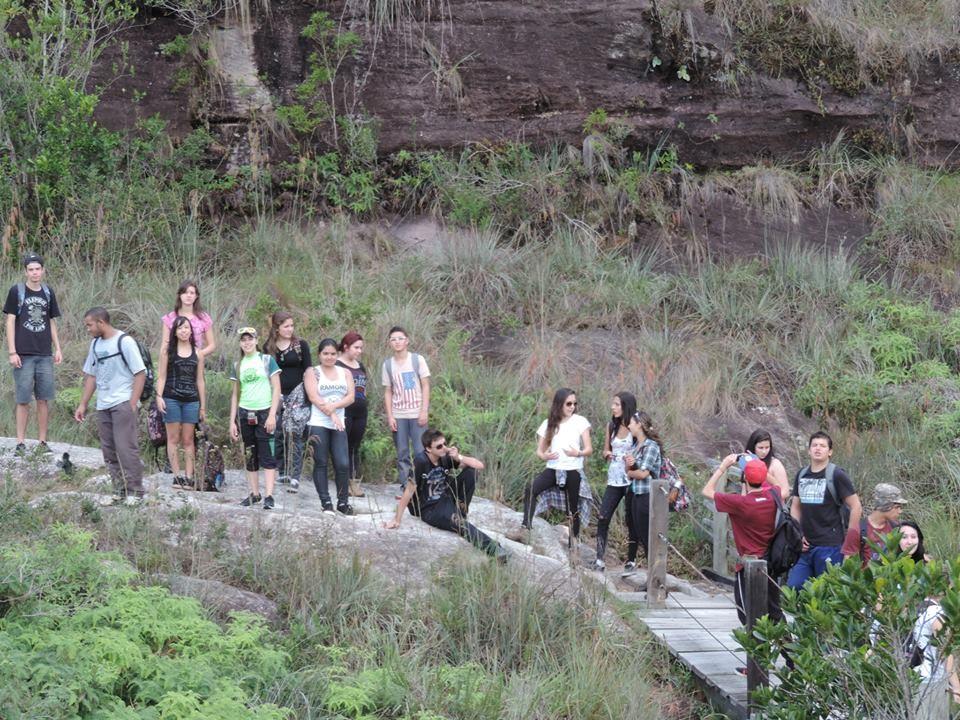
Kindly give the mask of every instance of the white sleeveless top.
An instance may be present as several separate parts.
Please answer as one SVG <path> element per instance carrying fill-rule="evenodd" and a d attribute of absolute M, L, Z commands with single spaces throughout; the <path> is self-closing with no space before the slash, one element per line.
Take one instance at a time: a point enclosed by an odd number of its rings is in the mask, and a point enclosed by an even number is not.
<path fill-rule="evenodd" d="M 320 366 L 314 366 L 313 370 L 317 381 L 317 392 L 320 398 L 328 402 L 336 402 L 344 398 L 347 393 L 346 370 L 342 367 L 334 366 L 338 378 L 332 381 L 327 379 Z M 311 413 L 308 425 L 332 429 L 335 428 L 332 418 L 314 405 L 311 405 Z M 336 415 L 343 421 L 345 412 L 342 407 L 335 411 Z"/>

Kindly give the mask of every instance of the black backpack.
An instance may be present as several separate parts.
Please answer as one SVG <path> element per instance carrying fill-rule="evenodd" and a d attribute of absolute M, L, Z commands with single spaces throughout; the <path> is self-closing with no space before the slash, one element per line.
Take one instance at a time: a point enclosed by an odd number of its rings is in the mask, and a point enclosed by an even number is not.
<path fill-rule="evenodd" d="M 764 558 L 767 562 L 768 567 L 767 572 L 770 577 L 777 578 L 786 573 L 795 565 L 803 551 L 803 533 L 799 522 L 788 511 L 783 504 L 778 487 L 769 490 L 777 506 L 777 511 L 774 527 L 774 532 Z"/>
<path fill-rule="evenodd" d="M 902 642 L 902 656 L 907 662 L 910 668 L 918 668 L 923 662 L 926 645 L 922 646 L 917 643 L 914 631 L 916 623 L 913 624 Z M 915 616 L 917 619 L 930 607 L 936 603 L 928 598 L 920 606 Z"/>
<path fill-rule="evenodd" d="M 140 354 L 145 367 L 145 382 L 140 397 L 141 402 L 149 400 L 153 397 L 155 390 L 155 376 L 152 359 L 149 350 L 138 340 L 134 336 L 129 336 L 135 343 Z M 118 352 L 96 361 L 100 361 L 119 356 L 129 372 L 130 367 L 122 351 L 121 344 L 123 338 L 128 334 L 121 332 L 118 339 Z M 96 356 L 95 348 L 99 338 L 93 340 L 93 348 L 94 358 Z"/>

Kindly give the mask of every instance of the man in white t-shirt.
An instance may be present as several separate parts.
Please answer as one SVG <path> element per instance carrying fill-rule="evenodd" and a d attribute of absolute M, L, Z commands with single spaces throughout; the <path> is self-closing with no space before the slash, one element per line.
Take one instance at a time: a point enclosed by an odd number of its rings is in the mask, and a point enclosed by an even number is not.
<path fill-rule="evenodd" d="M 398 479 L 402 492 L 407 482 L 413 478 L 413 456 L 423 451 L 420 437 L 428 422 L 430 391 L 430 369 L 424 357 L 408 351 L 409 339 L 403 327 L 393 326 L 388 335 L 392 356 L 383 362 L 381 382 L 384 388 L 384 405 L 388 424 L 393 434 L 397 455 Z"/>
<path fill-rule="evenodd" d="M 137 408 L 146 380 L 146 369 L 136 341 L 131 337 L 113 327 L 107 309 L 95 306 L 84 315 L 84 322 L 89 335 L 93 338 L 83 367 L 84 379 L 82 395 L 73 417 L 80 423 L 85 419 L 89 401 L 96 390 L 96 402 L 98 430 L 103 456 L 113 483 L 115 499 L 126 497 L 141 498 L 144 494 L 142 482 L 143 466 L 139 455 L 138 422 Z"/>

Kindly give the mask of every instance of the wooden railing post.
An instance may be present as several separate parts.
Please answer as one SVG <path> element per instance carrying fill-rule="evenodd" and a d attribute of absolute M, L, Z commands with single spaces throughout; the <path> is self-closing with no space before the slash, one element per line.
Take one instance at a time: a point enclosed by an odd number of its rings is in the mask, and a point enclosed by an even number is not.
<path fill-rule="evenodd" d="M 714 510 L 712 524 L 712 558 L 712 566 L 715 573 L 724 576 L 728 576 L 728 560 L 727 527 L 728 515 Z M 724 474 L 718 481 L 716 487 L 716 493 L 725 492 L 726 484 L 726 477 Z"/>
<path fill-rule="evenodd" d="M 648 555 L 647 600 L 649 608 L 665 608 L 666 594 L 666 572 L 668 547 L 666 542 L 669 516 L 667 493 L 670 484 L 664 480 L 650 480 Z"/>
<path fill-rule="evenodd" d="M 768 590 L 767 567 L 767 561 L 750 556 L 743 559 L 743 586 L 742 590 L 745 614 L 747 619 L 746 627 L 748 632 L 752 633 L 756 620 L 768 613 Z M 759 687 L 768 685 L 769 681 L 767 673 L 757 664 L 753 658 L 748 656 L 747 661 L 747 677 L 748 699 L 749 706 L 753 708 L 752 693 Z"/>

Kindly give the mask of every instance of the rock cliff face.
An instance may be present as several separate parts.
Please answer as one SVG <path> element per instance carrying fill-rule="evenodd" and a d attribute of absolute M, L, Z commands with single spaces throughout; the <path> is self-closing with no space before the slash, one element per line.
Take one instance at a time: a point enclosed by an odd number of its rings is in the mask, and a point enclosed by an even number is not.
<path fill-rule="evenodd" d="M 290 101 L 292 90 L 303 78 L 309 48 L 299 34 L 314 11 L 324 9 L 364 39 L 363 55 L 344 76 L 349 78 L 340 91 L 379 120 L 381 152 L 407 148 L 451 148 L 478 141 L 580 142 L 585 115 L 599 107 L 628 124 L 635 145 L 653 145 L 665 137 L 677 146 L 682 160 L 706 167 L 732 167 L 756 162 L 758 158 L 797 155 L 832 139 L 842 129 L 875 133 L 901 140 L 910 137 L 922 163 L 958 163 L 954 149 L 960 142 L 960 66 L 946 62 L 929 64 L 917 78 L 850 97 L 828 89 L 816 99 L 805 85 L 793 79 L 775 79 L 759 74 L 739 76 L 735 85 L 721 83 L 707 70 L 734 51 L 708 15 L 701 32 L 705 58 L 700 81 L 685 82 L 673 72 L 649 71 L 650 60 L 659 51 L 646 2 L 579 0 L 448 0 L 431 3 L 431 14 L 408 25 L 376 33 L 364 10 L 374 4 L 349 0 L 320 8 L 302 0 L 281 0 L 254 14 L 251 28 L 241 29 L 231 20 L 219 20 L 209 33 L 216 52 L 218 97 L 204 103 L 190 102 L 190 90 L 175 83 L 174 62 L 157 52 L 178 31 L 170 17 L 148 18 L 127 32 L 137 75 L 109 83 L 100 118 L 111 126 L 129 125 L 131 112 L 144 116 L 158 111 L 178 133 L 201 121 L 227 126 L 239 138 L 252 110 Z M 115 57 L 107 56 L 97 79 L 104 85 Z M 130 97 L 135 89 L 148 94 L 132 111 Z M 272 97 L 264 97 L 262 86 L 248 87 L 250 78 L 264 80 Z"/>

